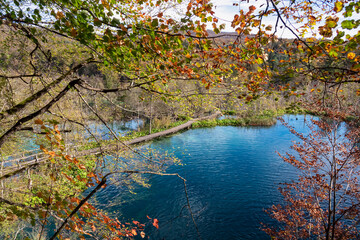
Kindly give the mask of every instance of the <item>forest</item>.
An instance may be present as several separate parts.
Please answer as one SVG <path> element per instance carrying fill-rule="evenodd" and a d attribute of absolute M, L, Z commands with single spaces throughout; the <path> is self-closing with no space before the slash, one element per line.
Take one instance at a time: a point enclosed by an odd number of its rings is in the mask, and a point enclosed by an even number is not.
<path fill-rule="evenodd" d="M 151 177 L 174 178 L 180 181 L 185 204 L 181 212 L 188 212 L 195 239 L 205 239 L 194 210 L 191 186 L 186 176 L 168 169 L 182 164 L 174 154 L 145 148 L 142 143 L 189 129 L 229 126 L 255 128 L 281 124 L 297 139 L 286 153 L 278 152 L 276 156 L 296 170 L 296 178 L 279 186 L 280 201 L 276 201 L 264 211 L 277 224 L 261 223 L 261 230 L 270 239 L 360 239 L 360 153 L 359 148 L 360 74 L 360 1 L 354 0 L 258 0 L 238 0 L 227 3 L 235 12 L 228 21 L 218 16 L 223 3 L 213 0 L 0 0 L 0 230 L 0 239 L 163 239 L 154 233 L 162 228 L 160 218 L 145 212 L 143 219 L 120 219 L 100 207 L 96 195 L 115 185 L 122 191 L 136 195 L 137 187 L 150 188 Z M 310 132 L 304 134 L 280 117 L 286 114 L 310 115 L 315 117 L 304 121 Z M 114 125 L 128 122 L 137 125 L 130 130 L 117 130 Z M 221 239 L 220 235 L 211 239 Z"/>

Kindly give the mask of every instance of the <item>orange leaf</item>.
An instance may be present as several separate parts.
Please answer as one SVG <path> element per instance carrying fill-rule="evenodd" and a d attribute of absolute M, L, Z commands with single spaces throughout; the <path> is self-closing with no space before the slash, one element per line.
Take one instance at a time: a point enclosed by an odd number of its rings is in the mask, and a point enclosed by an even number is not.
<path fill-rule="evenodd" d="M 47 149 L 42 145 L 40 145 L 40 149 L 46 154 L 48 153 Z"/>
<path fill-rule="evenodd" d="M 71 182 L 73 182 L 73 179 L 69 176 L 64 173 L 62 174 Z"/>
<path fill-rule="evenodd" d="M 145 234 L 142 230 L 140 233 L 140 236 L 143 238 L 145 238 Z"/>
<path fill-rule="evenodd" d="M 84 165 L 80 164 L 79 163 L 79 168 L 82 169 L 86 169 L 86 167 Z"/>
<path fill-rule="evenodd" d="M 250 12 L 253 12 L 256 8 L 256 7 L 252 5 L 252 6 L 249 7 Z"/>
<path fill-rule="evenodd" d="M 137 234 L 136 229 L 132 229 L 131 232 L 135 237 Z"/>
<path fill-rule="evenodd" d="M 154 219 L 153 224 L 153 226 L 157 228 L 158 230 L 159 226 L 158 223 L 160 222 L 156 219 Z"/>
<path fill-rule="evenodd" d="M 133 221 L 134 224 L 139 225 L 139 222 L 137 221 Z"/>
<path fill-rule="evenodd" d="M 70 34 L 71 32 L 71 34 L 73 37 L 77 36 L 77 30 L 73 28 L 72 27 Z"/>
<path fill-rule="evenodd" d="M 122 31 L 127 32 L 128 31 L 126 27 L 122 24 L 120 24 L 119 27 L 120 27 Z"/>
<path fill-rule="evenodd" d="M 151 219 L 148 215 L 147 218 L 151 220 L 152 218 Z"/>
<path fill-rule="evenodd" d="M 43 125 L 43 121 L 39 119 L 37 119 L 33 122 L 35 122 L 35 124 Z"/>

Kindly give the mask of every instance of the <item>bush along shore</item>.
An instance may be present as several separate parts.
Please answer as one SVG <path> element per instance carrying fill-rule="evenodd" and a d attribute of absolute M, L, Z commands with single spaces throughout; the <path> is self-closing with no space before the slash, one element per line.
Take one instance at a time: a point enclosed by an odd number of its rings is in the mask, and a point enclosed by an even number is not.
<path fill-rule="evenodd" d="M 120 140 L 128 144 L 135 144 L 143 142 L 168 135 L 183 131 L 190 128 L 200 128 L 220 126 L 261 126 L 265 127 L 270 126 L 276 124 L 276 118 L 285 114 L 311 114 L 313 113 L 300 109 L 282 109 L 277 111 L 269 110 L 265 110 L 255 115 L 251 115 L 244 117 L 240 116 L 234 111 L 229 111 L 232 113 L 230 115 L 228 111 L 222 112 L 222 116 L 223 115 L 232 117 L 222 119 L 216 118 L 221 115 L 216 113 L 216 116 L 205 117 L 198 119 L 192 119 L 188 118 L 185 120 L 178 121 L 170 123 L 165 126 L 159 126 L 152 129 L 151 134 L 150 133 L 146 126 L 143 130 L 137 131 L 132 131 L 124 136 L 119 136 Z M 100 147 L 102 144 L 106 145 L 110 145 L 116 143 L 116 140 L 102 140 L 98 142 L 89 142 L 78 148 L 78 150 L 88 150 Z M 189 126 L 177 128 L 180 126 L 186 124 Z M 164 133 L 170 130 L 170 128 L 174 130 L 169 133 Z M 148 137 L 146 136 L 157 135 L 154 137 Z M 142 140 L 140 142 L 136 139 Z"/>
<path fill-rule="evenodd" d="M 212 127 L 219 126 L 265 126 L 271 126 L 277 123 L 276 118 L 284 115 L 285 114 L 309 114 L 313 115 L 312 113 L 306 110 L 299 108 L 293 109 L 295 108 L 287 108 L 276 111 L 270 110 L 264 110 L 263 112 L 252 115 L 248 113 L 248 116 L 242 116 L 233 111 L 223 111 L 223 115 L 231 116 L 232 117 L 221 119 L 211 119 L 198 121 L 192 124 L 193 129 L 194 128 Z"/>

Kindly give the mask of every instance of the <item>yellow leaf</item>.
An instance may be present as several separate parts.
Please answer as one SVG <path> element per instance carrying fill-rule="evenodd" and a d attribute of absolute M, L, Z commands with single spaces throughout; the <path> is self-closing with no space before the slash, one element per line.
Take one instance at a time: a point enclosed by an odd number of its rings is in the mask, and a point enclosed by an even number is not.
<path fill-rule="evenodd" d="M 335 4 L 334 10 L 336 11 L 334 12 L 340 12 L 343 8 L 343 2 L 339 1 L 338 0 Z"/>
<path fill-rule="evenodd" d="M 253 20 L 253 27 L 255 27 L 259 26 L 261 21 L 259 20 Z"/>
<path fill-rule="evenodd" d="M 105 0 L 101 0 L 102 5 L 106 8 L 109 9 L 110 8 L 109 3 Z"/>
<path fill-rule="evenodd" d="M 349 52 L 347 56 L 347 58 L 352 60 L 353 59 L 354 59 L 356 55 L 354 54 L 356 53 L 350 52 Z"/>

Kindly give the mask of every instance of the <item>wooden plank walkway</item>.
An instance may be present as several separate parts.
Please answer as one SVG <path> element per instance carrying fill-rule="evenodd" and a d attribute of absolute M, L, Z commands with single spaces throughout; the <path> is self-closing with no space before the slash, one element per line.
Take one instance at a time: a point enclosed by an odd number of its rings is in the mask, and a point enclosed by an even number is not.
<path fill-rule="evenodd" d="M 191 128 L 192 124 L 197 121 L 216 118 L 222 113 L 218 112 L 209 116 L 195 119 L 189 121 L 176 127 L 172 128 L 159 132 L 140 137 L 124 142 L 119 142 L 115 144 L 111 144 L 103 147 L 99 147 L 87 150 L 83 150 L 78 152 L 73 152 L 69 154 L 78 157 L 88 155 L 95 155 L 100 154 L 105 152 L 109 152 L 118 151 L 123 149 L 127 146 L 138 144 L 158 138 L 170 135 L 178 132 L 184 130 Z M 0 176 L 0 180 L 13 176 L 27 169 L 35 167 L 43 163 L 48 161 L 48 156 L 42 152 L 38 152 L 37 153 L 35 149 L 32 154 L 28 155 L 23 154 L 19 157 L 12 157 L 8 160 L 3 160 L 1 163 Z"/>

